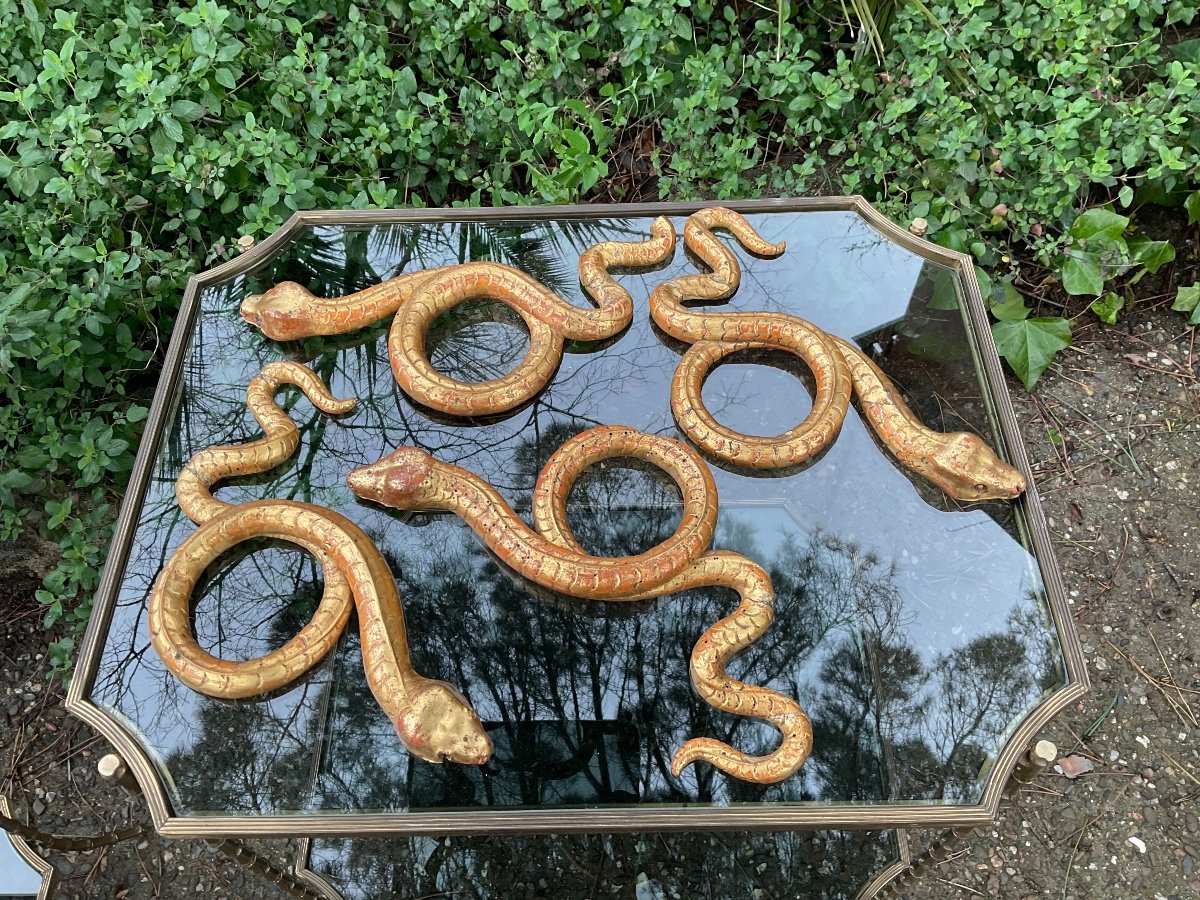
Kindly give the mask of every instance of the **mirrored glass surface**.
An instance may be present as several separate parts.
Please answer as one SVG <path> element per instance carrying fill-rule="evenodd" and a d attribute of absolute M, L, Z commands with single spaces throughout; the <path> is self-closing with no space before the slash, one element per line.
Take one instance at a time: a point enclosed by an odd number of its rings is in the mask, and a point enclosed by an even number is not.
<path fill-rule="evenodd" d="M 360 501 L 346 487 L 346 473 L 401 446 L 418 446 L 489 481 L 528 523 L 532 486 L 548 456 L 572 435 L 597 424 L 619 424 L 682 440 L 669 408 L 669 385 L 684 349 L 650 322 L 646 300 L 656 284 L 698 268 L 681 245 L 667 265 L 617 275 L 636 303 L 630 328 L 600 345 L 570 344 L 552 385 L 515 412 L 483 420 L 454 419 L 413 403 L 394 381 L 386 355 L 387 321 L 347 335 L 282 345 L 266 339 L 237 314 L 243 297 L 290 279 L 327 298 L 353 292 L 404 272 L 472 260 L 494 260 L 521 268 L 572 304 L 588 306 L 576 273 L 580 253 L 600 240 L 645 240 L 651 218 L 311 227 L 259 269 L 202 291 L 180 381 L 142 508 L 90 698 L 135 732 L 158 766 L 178 815 L 239 815 L 695 805 L 968 804 L 979 802 L 988 771 L 1011 729 L 1066 677 L 1043 587 L 1014 503 L 960 504 L 896 463 L 852 408 L 831 448 L 797 469 L 762 473 L 710 460 L 722 509 L 714 546 L 745 554 L 769 571 L 776 594 L 775 625 L 730 666 L 732 676 L 794 696 L 814 722 L 813 756 L 794 777 L 767 787 L 734 780 L 701 763 L 672 776 L 670 756 L 688 737 L 713 737 L 755 754 L 773 750 L 779 733 L 759 720 L 719 713 L 699 699 L 689 682 L 688 655 L 702 632 L 737 605 L 731 591 L 709 587 L 634 605 L 583 601 L 532 589 L 489 553 L 462 520 L 446 514 L 402 514 Z M 268 474 L 226 482 L 218 496 L 231 503 L 285 497 L 332 508 L 361 526 L 387 558 L 402 593 L 413 661 L 419 673 L 454 684 L 477 710 L 496 748 L 487 766 L 433 765 L 408 755 L 367 687 L 354 619 L 335 652 L 296 683 L 267 697 L 236 701 L 210 699 L 185 687 L 163 667 L 146 633 L 146 599 L 163 564 L 194 527 L 175 504 L 174 483 L 188 457 L 207 446 L 248 442 L 262 434 L 244 405 L 247 382 L 268 362 L 288 358 L 307 361 L 338 395 L 359 398 L 353 413 L 331 419 L 289 387 L 278 398 L 302 433 L 296 456 Z M 934 429 L 974 431 L 995 444 L 962 311 L 956 274 L 893 244 L 853 212 L 778 212 L 748 217 L 767 240 L 788 242 L 782 257 L 756 258 L 733 245 L 744 275 L 730 301 L 696 307 L 706 312 L 769 310 L 797 315 L 864 348 L 893 379 L 917 416 Z M 216 562 L 195 594 L 195 628 L 202 646 L 224 659 L 248 659 L 281 645 L 309 619 L 321 595 L 324 575 L 313 557 L 289 544 L 245 543 Z M 670 535 L 680 519 L 680 495 L 665 475 L 645 466 L 613 464 L 588 470 L 571 493 L 570 525 L 590 553 L 615 556 L 641 552 Z M 801 421 L 811 406 L 812 377 L 801 361 L 777 352 L 743 351 L 712 372 L 703 398 L 721 423 L 751 434 L 777 435 Z M 529 345 L 522 320 L 497 301 L 465 303 L 433 324 L 426 342 L 435 367 L 453 377 L 474 382 L 510 371 Z"/>
<path fill-rule="evenodd" d="M 396 895 L 416 897 L 452 896 L 469 900 L 551 897 L 620 897 L 653 900 L 672 898 L 748 898 L 783 897 L 807 900 L 851 900 L 880 871 L 899 857 L 896 832 L 818 832 L 683 834 L 570 835 L 495 838 L 325 839 L 313 841 L 306 867 L 347 900 L 369 900 Z"/>

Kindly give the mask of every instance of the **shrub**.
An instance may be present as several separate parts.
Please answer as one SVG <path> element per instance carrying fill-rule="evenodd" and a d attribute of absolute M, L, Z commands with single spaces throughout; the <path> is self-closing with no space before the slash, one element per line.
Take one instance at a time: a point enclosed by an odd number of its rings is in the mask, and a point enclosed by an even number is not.
<path fill-rule="evenodd" d="M 675 197 L 859 191 L 899 220 L 925 216 L 936 241 L 971 252 L 1010 283 L 1062 254 L 1065 233 L 1087 191 L 1098 189 L 1127 206 L 1141 185 L 1169 190 L 1194 178 L 1197 162 L 1196 44 L 1165 48 L 1162 29 L 1193 20 L 1196 3 L 1135 0 L 1119 5 L 1069 0 L 957 0 L 899 4 L 883 62 L 840 50 L 851 35 L 830 26 L 827 11 L 782 0 L 778 10 L 704 0 L 506 0 L 394 0 L 368 5 L 289 0 L 154 5 L 144 0 L 0 1 L 0 391 L 0 537 L 13 535 L 33 512 L 65 552 L 41 594 L 49 624 L 62 613 L 84 622 L 99 560 L 107 537 L 107 503 L 127 474 L 144 409 L 128 398 L 144 395 L 188 275 L 231 254 L 237 236 L 268 234 L 294 209 L 576 200 L 598 191 L 616 197 L 629 182 L 632 135 L 656 164 L 660 194 Z M 1011 243 L 1039 232 L 1024 263 Z"/>

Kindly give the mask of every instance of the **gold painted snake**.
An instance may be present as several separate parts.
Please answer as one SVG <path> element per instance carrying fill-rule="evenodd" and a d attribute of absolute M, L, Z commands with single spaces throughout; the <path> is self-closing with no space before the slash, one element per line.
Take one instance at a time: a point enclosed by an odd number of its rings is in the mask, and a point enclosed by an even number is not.
<path fill-rule="evenodd" d="M 601 341 L 620 333 L 633 319 L 632 296 L 609 275 L 609 267 L 648 267 L 668 259 L 675 249 L 675 233 L 667 218 L 660 217 L 651 224 L 651 239 L 640 242 L 603 242 L 589 248 L 579 257 L 578 272 L 584 291 L 597 302 L 597 309 L 583 309 L 566 302 L 529 275 L 501 263 L 481 261 L 405 273 L 351 295 L 320 299 L 295 282 L 281 282 L 262 294 L 245 297 L 240 315 L 273 340 L 289 340 L 354 331 L 394 314 L 388 338 L 388 355 L 394 375 L 405 392 L 424 405 L 452 415 L 490 415 L 506 412 L 529 400 L 549 384 L 562 359 L 564 340 Z M 477 383 L 461 382 L 441 374 L 430 364 L 425 347 L 425 332 L 440 315 L 474 297 L 498 300 L 513 308 L 523 319 L 529 331 L 529 348 L 523 361 L 505 376 Z"/>
<path fill-rule="evenodd" d="M 551 590 L 581 598 L 614 601 L 644 600 L 702 586 L 722 586 L 737 590 L 742 600 L 735 612 L 708 629 L 697 642 L 690 659 L 691 680 L 699 696 L 721 711 L 764 719 L 784 733 L 780 746 L 770 754 L 753 757 L 714 739 L 699 738 L 686 741 L 672 757 L 671 770 L 677 776 L 691 762 L 704 761 L 737 778 L 758 783 L 773 783 L 789 777 L 804 763 L 812 749 L 812 730 L 807 716 L 795 701 L 774 691 L 734 680 L 725 670 L 726 662 L 758 639 L 773 621 L 774 592 L 768 574 L 748 558 L 728 551 L 706 552 L 717 520 L 717 494 L 707 466 L 693 450 L 677 442 L 619 426 L 599 426 L 575 436 L 554 453 L 538 477 L 532 502 L 536 531 L 527 527 L 490 483 L 463 469 L 437 460 L 418 448 L 401 448 L 376 463 L 351 471 L 348 485 L 360 497 L 401 510 L 448 510 L 464 519 L 498 558 L 526 579 Z M 660 467 L 674 479 L 683 496 L 683 515 L 675 534 L 653 549 L 631 557 L 609 558 L 589 556 L 571 534 L 566 519 L 567 497 L 576 478 L 587 467 L 612 458 L 634 458 Z"/>
<path fill-rule="evenodd" d="M 152 595 L 152 636 L 170 667 L 196 689 L 223 697 L 250 696 L 290 682 L 330 650 L 349 614 L 349 594 L 358 606 L 369 681 L 407 746 L 422 758 L 482 762 L 492 749 L 473 712 L 454 688 L 411 672 L 398 596 L 386 564 L 364 534 L 343 517 L 307 504 L 267 500 L 228 508 L 208 492 L 213 482 L 233 474 L 263 471 L 295 451 L 295 426 L 275 406 L 260 415 L 253 382 L 249 398 L 269 437 L 252 445 L 204 450 L 186 467 L 178 485 L 181 505 L 201 526 L 170 560 Z M 351 487 L 361 496 L 400 508 L 442 508 L 461 514 L 505 563 L 535 583 L 561 592 L 600 600 L 640 600 L 703 585 L 723 585 L 740 591 L 739 610 L 706 631 L 693 652 L 690 673 L 699 694 L 718 709 L 768 720 L 785 734 L 779 749 L 764 757 L 750 757 L 714 740 L 691 739 L 674 755 L 673 772 L 700 758 L 739 778 L 770 783 L 792 775 L 811 751 L 811 727 L 799 705 L 778 693 L 735 681 L 725 673 L 725 662 L 760 636 L 772 620 L 773 592 L 765 571 L 738 554 L 706 551 L 715 525 L 716 493 L 703 461 L 681 445 L 618 427 L 588 431 L 564 445 L 539 477 L 534 506 L 537 533 L 524 526 L 495 490 L 475 476 L 407 447 L 350 475 Z M 692 343 L 674 377 L 670 401 L 681 427 L 702 449 L 734 463 L 762 468 L 791 466 L 819 452 L 837 433 L 854 390 L 878 435 L 902 462 L 959 499 L 1017 496 L 1025 481 L 973 435 L 932 433 L 909 411 L 890 382 L 858 349 L 796 317 L 772 313 L 702 314 L 683 307 L 684 300 L 730 297 L 741 278 L 736 258 L 712 235 L 711 227 L 726 227 L 748 249 L 766 256 L 784 248 L 764 242 L 737 213 L 709 208 L 688 218 L 684 240 L 714 271 L 667 281 L 652 293 L 651 310 L 656 323 L 675 338 Z M 655 265 L 674 252 L 675 235 L 666 219 L 658 218 L 648 242 L 600 244 L 580 257 L 580 280 L 599 309 L 578 310 L 514 268 L 482 262 L 409 273 L 347 297 L 321 299 L 289 281 L 244 301 L 241 314 L 270 337 L 281 340 L 349 332 L 395 313 L 388 341 L 392 369 L 403 388 L 421 403 L 455 415 L 493 414 L 513 409 L 547 385 L 561 360 L 564 339 L 600 341 L 626 328 L 632 313 L 631 298 L 608 274 L 609 265 Z M 256 535 L 292 540 L 315 554 L 326 570 L 326 594 L 314 620 L 281 650 L 247 664 L 216 660 L 196 646 L 187 618 L 189 598 L 199 572 L 226 548 Z M 615 456 L 639 458 L 668 470 L 685 496 L 685 515 L 674 537 L 650 552 L 631 558 L 603 559 L 586 555 L 565 525 L 565 499 L 576 476 L 589 464 Z M 800 355 L 813 369 L 817 387 L 811 414 L 782 438 L 753 438 L 722 427 L 704 408 L 700 390 L 710 368 L 731 353 L 763 346 Z M 513 373 L 481 384 L 459 383 L 433 370 L 425 352 L 425 330 L 439 315 L 473 296 L 499 299 L 520 313 L 530 331 L 530 351 Z M 264 371 L 257 389 L 271 397 L 282 376 Z M 323 384 L 303 387 L 318 406 Z M 338 411 L 325 391 L 322 409 Z"/>
<path fill-rule="evenodd" d="M 847 412 L 852 392 L 857 394 L 865 417 L 884 444 L 902 463 L 959 501 L 1017 497 L 1025 488 L 1025 478 L 975 435 L 963 432 L 946 434 L 930 430 L 910 411 L 886 375 L 855 346 L 795 316 L 771 312 L 705 313 L 684 307 L 685 301 L 727 299 L 738 289 L 741 269 L 735 256 L 712 234 L 712 227 L 726 228 L 749 251 L 766 257 L 781 254 L 785 245 L 766 242 L 740 214 L 724 208 L 706 208 L 688 217 L 684 235 L 686 245 L 713 270 L 709 274 L 680 276 L 656 287 L 650 297 L 650 311 L 655 323 L 672 337 L 692 345 L 682 358 L 672 382 L 671 406 L 680 428 L 700 447 L 717 458 L 737 465 L 769 469 L 793 466 L 818 454 L 835 437 Z M 712 366 L 729 355 L 752 347 L 785 350 L 803 359 L 813 372 L 816 386 L 811 411 L 804 421 L 781 436 L 764 437 L 741 434 L 719 423 L 705 407 L 701 388 Z"/>
<path fill-rule="evenodd" d="M 206 695 L 228 699 L 248 697 L 278 689 L 296 680 L 334 648 L 353 608 L 357 608 L 364 666 L 370 688 L 409 752 L 431 762 L 451 761 L 479 765 L 489 759 L 493 747 L 472 707 L 452 685 L 418 675 L 411 665 L 400 598 L 388 565 L 367 535 L 350 520 L 326 508 L 299 502 L 272 499 L 230 506 L 211 495 L 212 485 L 228 477 L 269 471 L 294 454 L 300 440 L 296 426 L 274 401 L 274 393 L 284 383 L 296 384 L 324 413 L 346 413 L 356 401 L 335 399 L 315 373 L 296 362 L 271 363 L 250 381 L 246 402 L 265 432 L 265 437 L 242 445 L 209 447 L 190 458 L 176 482 L 176 497 L 183 511 L 201 527 L 182 542 L 157 578 L 149 600 L 148 625 L 153 645 L 168 668 L 190 687 Z M 325 573 L 325 591 L 314 618 L 281 648 L 256 659 L 234 662 L 213 657 L 199 646 L 190 625 L 190 599 L 202 571 L 227 549 L 253 538 L 273 538 L 297 544 L 317 557 Z"/>

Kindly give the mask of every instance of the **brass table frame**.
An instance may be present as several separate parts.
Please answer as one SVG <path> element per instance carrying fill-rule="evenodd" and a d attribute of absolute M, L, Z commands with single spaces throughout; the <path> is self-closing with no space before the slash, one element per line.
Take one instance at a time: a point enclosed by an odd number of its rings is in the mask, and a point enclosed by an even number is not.
<path fill-rule="evenodd" d="M 1031 488 L 1018 500 L 1029 531 L 1064 660 L 1067 683 L 1045 699 L 1014 728 L 990 770 L 980 803 L 965 805 L 897 804 L 759 808 L 746 807 L 472 811 L 291 816 L 176 816 L 153 763 L 122 723 L 88 700 L 142 501 L 170 411 L 170 402 L 180 378 L 184 353 L 203 289 L 264 264 L 303 228 L 326 225 L 360 226 L 468 221 L 519 221 L 667 215 L 684 216 L 713 203 L 664 203 L 469 209 L 376 210 L 296 213 L 275 233 L 243 255 L 190 278 L 118 521 L 67 700 L 67 709 L 96 728 L 116 747 L 145 795 L 154 826 L 162 836 L 181 838 L 372 836 L 416 834 L 506 834 L 710 830 L 788 830 L 946 828 L 971 829 L 993 821 L 1011 776 L 1042 726 L 1087 690 L 1087 675 L 1046 524 L 988 323 L 971 256 L 938 247 L 893 224 L 860 196 L 728 202 L 721 204 L 744 213 L 835 211 L 855 212 L 884 236 L 918 256 L 956 271 L 963 287 L 970 345 L 976 368 L 985 375 L 983 398 L 1004 454 L 1026 476 Z"/>

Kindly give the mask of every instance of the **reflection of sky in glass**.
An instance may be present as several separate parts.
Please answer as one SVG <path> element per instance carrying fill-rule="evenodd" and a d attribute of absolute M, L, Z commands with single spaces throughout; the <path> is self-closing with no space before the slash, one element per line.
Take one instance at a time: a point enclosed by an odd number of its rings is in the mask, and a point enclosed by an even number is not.
<path fill-rule="evenodd" d="M 531 594 L 500 567 L 457 518 L 421 515 L 404 518 L 358 502 L 344 486 L 345 473 L 403 444 L 418 445 L 489 480 L 519 510 L 526 509 L 534 478 L 550 452 L 576 431 L 604 422 L 677 437 L 667 393 L 681 349 L 647 322 L 646 298 L 661 281 L 695 269 L 682 250 L 659 271 L 620 276 L 638 310 L 631 328 L 603 347 L 571 346 L 554 383 L 531 403 L 500 420 L 462 422 L 413 406 L 396 386 L 386 361 L 384 325 L 345 337 L 285 346 L 266 341 L 236 315 L 242 297 L 286 278 L 332 297 L 401 272 L 470 259 L 496 259 L 525 268 L 573 304 L 586 305 L 575 274 L 579 253 L 600 239 L 641 239 L 649 219 L 505 225 L 449 224 L 313 229 L 259 270 L 203 292 L 170 429 L 160 448 L 92 697 L 138 733 L 159 764 L 179 813 L 221 813 L 670 803 L 977 802 L 989 761 L 1024 713 L 1064 678 L 1036 567 L 1018 540 L 1013 508 L 997 502 L 963 509 L 893 463 L 852 410 L 833 448 L 799 471 L 770 475 L 713 466 L 723 512 L 715 545 L 744 552 L 769 570 L 777 592 L 777 624 L 731 668 L 732 675 L 795 695 L 815 722 L 814 757 L 793 779 L 767 788 L 735 783 L 701 765 L 673 779 L 667 767 L 673 750 L 690 736 L 713 736 L 755 753 L 773 749 L 777 733 L 766 724 L 713 712 L 695 697 L 687 675 L 687 656 L 702 630 L 732 608 L 732 595 L 713 589 L 639 605 L 636 609 Z M 410 761 L 364 684 L 356 634 L 304 681 L 267 699 L 234 703 L 202 698 L 167 675 L 147 641 L 145 597 L 165 559 L 193 528 L 174 504 L 173 483 L 184 460 L 207 445 L 245 442 L 259 433 L 244 407 L 245 384 L 266 362 L 286 356 L 307 360 L 339 395 L 360 398 L 353 414 L 331 421 L 292 390 L 279 394 L 303 433 L 297 457 L 269 474 L 232 483 L 219 494 L 231 503 L 279 496 L 329 506 L 360 524 L 390 560 L 403 594 L 417 670 L 457 685 L 477 708 L 499 750 L 485 770 Z M 783 258 L 765 261 L 741 253 L 743 285 L 731 302 L 702 309 L 790 311 L 874 350 L 926 422 L 944 430 L 986 430 L 986 415 L 963 332 L 952 273 L 890 244 L 853 213 L 826 212 L 751 216 L 765 237 L 789 243 Z M 268 546 L 216 570 L 198 600 L 196 622 L 202 644 L 228 659 L 259 655 L 296 632 L 320 597 L 319 567 L 295 549 Z M 674 529 L 678 497 L 653 474 L 619 469 L 577 487 L 571 522 L 587 546 L 613 556 L 642 550 Z M 733 357 L 706 384 L 705 400 L 725 424 L 759 434 L 779 433 L 799 421 L 809 409 L 803 366 L 768 355 L 773 368 Z M 520 321 L 477 302 L 439 322 L 429 341 L 436 364 L 449 374 L 478 379 L 506 372 L 525 351 Z"/>
<path fill-rule="evenodd" d="M 18 856 L 7 835 L 0 835 L 0 886 L 3 886 L 4 895 L 15 897 L 34 897 L 40 892 L 43 878 Z"/>

